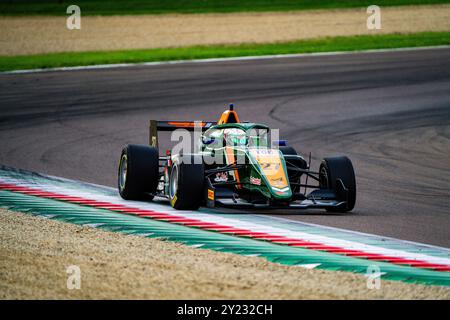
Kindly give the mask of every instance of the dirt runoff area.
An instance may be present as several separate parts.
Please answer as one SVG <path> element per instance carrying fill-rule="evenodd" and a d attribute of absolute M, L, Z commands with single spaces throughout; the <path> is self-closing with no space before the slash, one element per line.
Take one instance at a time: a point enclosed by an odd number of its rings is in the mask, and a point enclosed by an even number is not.
<path fill-rule="evenodd" d="M 264 259 L 198 249 L 170 242 L 103 231 L 93 228 L 55 221 L 0 209 L 0 299 L 381 299 L 450 299 L 450 289 L 433 286 L 414 285 L 391 281 L 382 281 L 380 290 L 368 290 L 365 276 L 349 273 L 307 269 L 270 263 Z M 74 279 L 74 269 L 66 270 L 70 265 L 79 267 L 80 289 L 76 289 L 77 283 Z M 73 289 L 67 289 L 68 277 L 72 277 L 69 282 Z"/>
<path fill-rule="evenodd" d="M 305 11 L 278 13 L 249 13 L 162 15 L 81 17 L 81 30 L 68 30 L 66 26 L 66 17 L 0 17 L 0 55 L 23 55 L 58 52 L 111 50 L 177 47 L 197 45 L 255 43 L 278 42 L 329 36 L 420 32 L 425 31 L 450 31 L 450 5 L 429 5 L 427 6 L 409 6 L 381 8 L 382 30 L 368 30 L 366 8 L 351 9 Z"/>

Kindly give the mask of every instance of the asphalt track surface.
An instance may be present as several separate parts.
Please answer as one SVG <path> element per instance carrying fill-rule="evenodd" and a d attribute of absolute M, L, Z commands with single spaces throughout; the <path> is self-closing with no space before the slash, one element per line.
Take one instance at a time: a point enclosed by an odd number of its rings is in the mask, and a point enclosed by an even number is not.
<path fill-rule="evenodd" d="M 348 229 L 450 247 L 450 48 L 432 50 L 302 57 L 280 59 L 152 66 L 136 66 L 112 69 L 22 74 L 0 74 L 0 164 L 111 186 L 115 186 L 119 154 L 123 145 L 130 143 L 148 143 L 148 119 L 195 120 L 216 120 L 229 102 L 234 102 L 241 120 L 266 123 L 273 128 L 280 128 L 282 136 L 304 156 L 312 152 L 313 168 L 317 169 L 321 159 L 328 155 L 345 154 L 352 159 L 357 175 L 358 198 L 355 211 L 345 214 L 332 214 L 321 211 L 279 211 L 266 213 L 283 218 Z"/>

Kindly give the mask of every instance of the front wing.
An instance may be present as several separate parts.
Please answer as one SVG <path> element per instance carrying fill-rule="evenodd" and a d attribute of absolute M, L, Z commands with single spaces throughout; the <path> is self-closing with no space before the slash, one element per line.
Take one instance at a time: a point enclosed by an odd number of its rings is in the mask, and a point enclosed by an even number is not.
<path fill-rule="evenodd" d="M 252 203 L 240 198 L 238 198 L 232 195 L 224 195 L 216 192 L 216 188 L 211 183 L 209 179 L 206 179 L 205 199 L 207 207 L 213 208 L 217 207 L 251 209 L 308 209 L 312 208 L 317 209 L 336 209 L 345 208 L 347 204 L 347 190 L 344 185 L 340 181 L 341 187 L 337 195 L 333 190 L 318 189 L 313 191 L 306 196 L 305 199 L 282 203 L 283 204 L 275 204 L 267 202 L 266 204 L 258 204 Z"/>

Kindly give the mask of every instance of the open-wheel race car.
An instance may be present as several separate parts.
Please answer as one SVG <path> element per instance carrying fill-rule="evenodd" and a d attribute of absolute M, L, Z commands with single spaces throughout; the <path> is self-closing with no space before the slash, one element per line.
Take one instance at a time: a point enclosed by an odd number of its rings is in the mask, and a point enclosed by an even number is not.
<path fill-rule="evenodd" d="M 118 171 L 118 186 L 121 197 L 128 200 L 151 199 L 156 196 L 169 199 L 171 206 L 180 210 L 194 210 L 202 206 L 215 207 L 270 208 L 288 208 L 293 209 L 322 208 L 329 211 L 342 212 L 350 211 L 354 208 L 356 197 L 356 186 L 354 170 L 351 161 L 345 156 L 323 158 L 318 173 L 310 170 L 311 156 L 308 162 L 282 140 L 271 141 L 271 131 L 266 125 L 246 122 L 242 122 L 231 104 L 217 122 L 171 121 L 162 121 L 150 120 L 150 146 L 142 145 L 128 145 L 123 148 Z M 158 148 L 158 131 L 173 131 L 177 129 L 199 132 L 197 150 L 174 152 L 175 149 L 167 150 L 165 156 L 160 156 Z"/>

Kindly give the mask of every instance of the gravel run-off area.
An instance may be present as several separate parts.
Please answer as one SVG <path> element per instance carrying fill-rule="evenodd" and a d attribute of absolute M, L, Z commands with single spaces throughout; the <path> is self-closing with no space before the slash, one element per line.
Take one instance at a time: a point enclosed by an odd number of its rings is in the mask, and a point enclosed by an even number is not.
<path fill-rule="evenodd" d="M 401 282 L 381 280 L 381 289 L 368 289 L 364 275 L 287 266 L 271 263 L 262 258 L 242 256 L 189 247 L 184 245 L 160 240 L 103 231 L 89 227 L 65 223 L 25 214 L 0 209 L 0 299 L 7 299 L 450 299 L 450 289 L 442 287 L 406 284 Z M 68 266 L 78 266 L 80 270 L 81 289 L 67 289 Z"/>
<path fill-rule="evenodd" d="M 0 17 L 0 55 L 23 55 L 58 52 L 163 48 L 199 45 L 279 42 L 333 36 L 345 36 L 371 34 L 406 33 L 432 31 L 450 31 L 450 5 L 425 5 L 423 6 L 381 7 L 381 30 L 367 30 L 367 8 L 353 9 L 300 11 L 296 12 L 268 13 L 197 14 L 188 14 L 84 17 L 81 14 L 81 30 L 69 30 L 66 26 L 66 17 L 35 16 L 13 17 Z"/>

